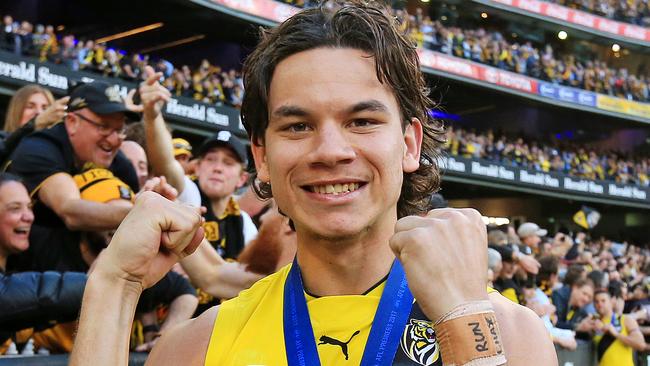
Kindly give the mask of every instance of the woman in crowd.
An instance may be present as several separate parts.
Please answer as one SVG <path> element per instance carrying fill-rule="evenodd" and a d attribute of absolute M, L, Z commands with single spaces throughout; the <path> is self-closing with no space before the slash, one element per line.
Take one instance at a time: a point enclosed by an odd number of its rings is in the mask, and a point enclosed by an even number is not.
<path fill-rule="evenodd" d="M 63 119 L 67 102 L 67 98 L 63 98 L 56 101 L 50 91 L 37 85 L 31 84 L 23 87 L 16 91 L 9 103 L 4 126 L 4 131 L 8 133 L 12 133 L 32 120 L 34 120 L 34 127 L 37 129 L 45 128 Z"/>
<path fill-rule="evenodd" d="M 9 102 L 3 131 L 0 131 L 0 163 L 4 166 L 6 160 L 22 138 L 33 131 L 43 129 L 51 126 L 62 120 L 66 112 L 69 97 L 65 97 L 55 100 L 52 94 L 49 90 L 37 85 L 31 84 L 18 89 Z"/>

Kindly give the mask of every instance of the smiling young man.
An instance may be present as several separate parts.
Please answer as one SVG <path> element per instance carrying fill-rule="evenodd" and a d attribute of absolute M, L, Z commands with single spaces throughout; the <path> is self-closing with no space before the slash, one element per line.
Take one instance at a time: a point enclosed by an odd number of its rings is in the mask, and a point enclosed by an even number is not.
<path fill-rule="evenodd" d="M 49 270 L 69 270 L 84 271 L 88 269 L 79 252 L 79 234 L 81 230 L 90 231 L 111 230 L 116 228 L 128 212 L 129 206 L 108 205 L 83 199 L 72 176 L 94 168 L 107 168 L 135 192 L 139 190 L 138 179 L 130 162 L 119 150 L 124 138 L 124 128 L 128 118 L 137 119 L 138 115 L 128 110 L 116 89 L 103 82 L 94 82 L 75 86 L 70 93 L 70 101 L 64 121 L 48 129 L 36 132 L 24 138 L 13 153 L 8 171 L 21 176 L 35 202 L 34 210 L 35 219 L 30 238 L 30 249 L 15 265 L 22 269 Z"/>
<path fill-rule="evenodd" d="M 432 365 L 502 365 L 542 365 L 557 364 L 550 338 L 536 314 L 486 290 L 487 242 L 485 228 L 477 211 L 445 209 L 426 212 L 430 194 L 438 188 L 439 176 L 434 157 L 442 143 L 443 129 L 427 113 L 432 106 L 413 46 L 399 32 L 385 10 L 356 0 L 338 9 L 321 8 L 302 11 L 267 33 L 246 62 L 244 74 L 246 94 L 242 108 L 242 119 L 249 133 L 258 174 L 257 191 L 262 197 L 274 196 L 280 211 L 291 219 L 297 238 L 297 256 L 294 263 L 269 276 L 235 298 L 164 335 L 150 356 L 149 364 L 222 365 L 339 365 L 343 364 Z M 72 360 L 73 366 L 99 360 L 109 365 L 125 361 L 125 330 L 117 328 L 97 334 L 107 324 L 125 324 L 137 293 L 164 269 L 152 266 L 164 255 L 154 250 L 145 255 L 138 248 L 154 245 L 157 250 L 167 220 L 142 219 L 144 225 L 158 227 L 149 244 L 131 240 L 129 244 L 140 255 L 129 255 L 127 264 L 116 260 L 127 256 L 126 243 L 111 244 L 96 268 L 86 292 L 78 340 Z M 125 303 L 106 304 L 97 297 L 110 288 L 125 294 Z M 166 238 L 161 244 L 177 253 L 189 246 L 187 239 L 171 245 Z M 126 232 L 137 225 L 128 220 L 117 232 Z M 148 267 L 147 275 L 135 268 Z"/>

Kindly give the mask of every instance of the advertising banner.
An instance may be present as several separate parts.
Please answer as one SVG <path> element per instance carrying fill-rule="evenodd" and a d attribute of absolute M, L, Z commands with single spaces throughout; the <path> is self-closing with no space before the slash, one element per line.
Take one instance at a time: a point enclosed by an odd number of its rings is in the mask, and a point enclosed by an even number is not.
<path fill-rule="evenodd" d="M 286 4 L 271 0 L 209 0 L 216 4 L 226 6 L 232 9 L 240 11 L 262 18 L 271 20 L 279 23 L 285 20 L 297 12 L 299 8 Z"/>
<path fill-rule="evenodd" d="M 89 72 L 79 71 L 73 71 L 64 66 L 46 63 L 42 63 L 26 58 L 17 56 L 11 53 L 0 51 L 0 84 L 6 84 L 16 88 L 28 84 L 38 84 L 48 88 L 58 95 L 65 95 L 69 87 L 77 82 L 90 82 L 94 80 L 101 80 L 115 86 L 123 97 L 127 95 L 129 90 L 135 88 L 137 84 L 116 78 L 106 78 L 101 75 Z M 181 97 L 173 97 L 163 110 L 163 115 L 169 120 L 182 122 L 209 130 L 215 129 L 225 129 L 243 137 L 246 133 L 241 124 L 238 110 L 230 107 L 213 105 L 202 103 L 189 98 Z"/>
<path fill-rule="evenodd" d="M 639 41 L 650 42 L 650 29 L 622 22 L 612 20 L 582 11 L 568 8 L 563 6 L 538 0 L 490 0 L 493 2 L 513 7 L 536 14 L 550 17 L 581 26 L 609 33 L 613 35 L 629 38 Z"/>
<path fill-rule="evenodd" d="M 581 196 L 605 198 L 616 200 L 622 200 L 650 205 L 650 188 L 633 185 L 627 185 L 606 181 L 596 181 L 583 178 L 574 177 L 559 173 L 549 172 L 532 171 L 518 167 L 504 165 L 480 159 L 469 159 L 457 156 L 444 156 L 437 161 L 444 174 L 470 177 L 477 179 L 486 179 L 528 188 L 537 189 L 541 191 L 551 191 L 568 194 L 577 197 Z"/>

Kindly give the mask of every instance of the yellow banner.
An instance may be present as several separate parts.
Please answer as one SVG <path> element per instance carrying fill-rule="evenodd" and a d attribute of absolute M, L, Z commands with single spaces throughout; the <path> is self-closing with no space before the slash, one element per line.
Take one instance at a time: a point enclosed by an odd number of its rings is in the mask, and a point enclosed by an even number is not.
<path fill-rule="evenodd" d="M 637 102 L 599 94 L 597 96 L 597 108 L 621 113 L 650 119 L 650 104 Z"/>

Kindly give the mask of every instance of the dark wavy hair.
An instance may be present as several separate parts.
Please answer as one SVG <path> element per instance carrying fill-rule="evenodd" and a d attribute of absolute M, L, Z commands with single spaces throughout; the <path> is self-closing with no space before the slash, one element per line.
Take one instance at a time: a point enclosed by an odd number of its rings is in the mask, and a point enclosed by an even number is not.
<path fill-rule="evenodd" d="M 316 8 L 302 10 L 275 28 L 261 31 L 261 41 L 244 63 L 243 73 L 245 92 L 241 110 L 242 121 L 253 144 L 261 147 L 264 143 L 264 133 L 268 125 L 268 96 L 273 72 L 281 61 L 297 53 L 318 48 L 348 48 L 361 50 L 374 58 L 377 78 L 382 83 L 386 83 L 391 87 L 400 108 L 404 129 L 414 116 L 422 122 L 423 132 L 420 166 L 415 172 L 405 174 L 397 209 L 399 217 L 427 212 L 430 196 L 439 189 L 440 176 L 436 158 L 444 141 L 443 125 L 428 113 L 436 106 L 428 97 L 429 91 L 421 71 L 415 45 L 398 30 L 396 19 L 391 16 L 387 8 L 375 2 L 356 0 L 331 7 L 325 2 Z M 268 184 L 255 179 L 253 174 L 253 187 L 259 198 L 272 198 L 272 187 Z"/>

